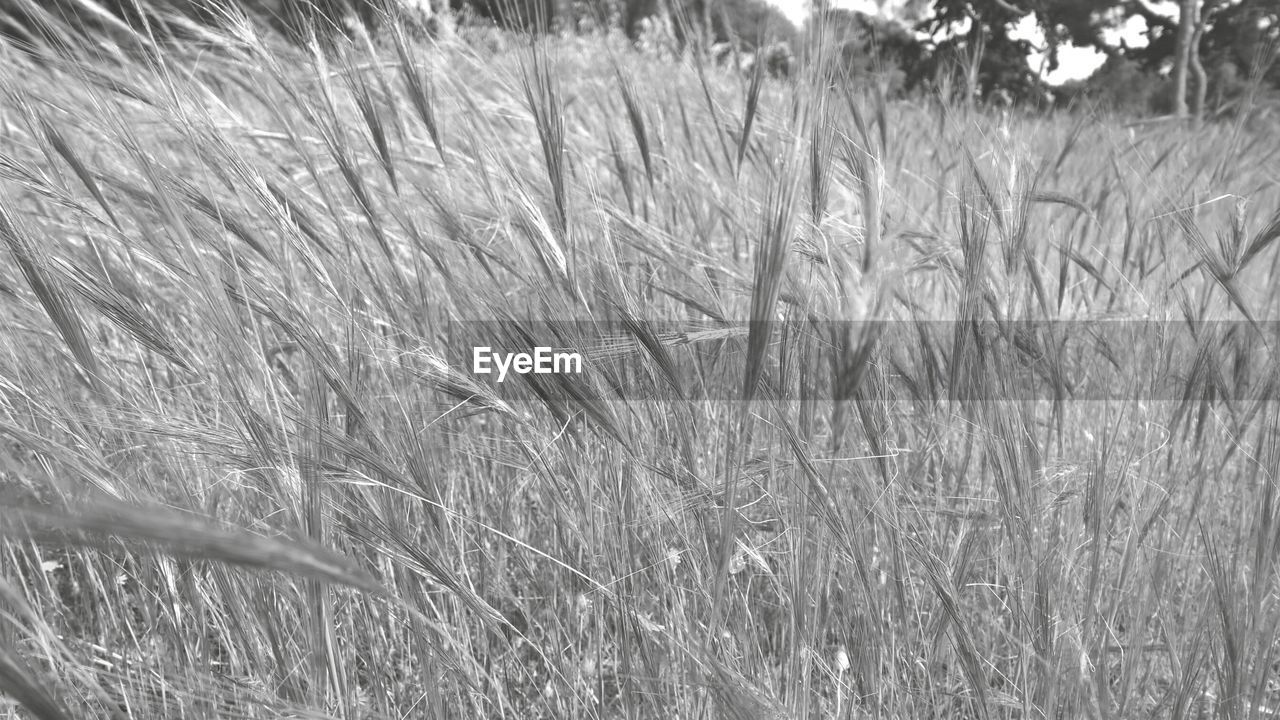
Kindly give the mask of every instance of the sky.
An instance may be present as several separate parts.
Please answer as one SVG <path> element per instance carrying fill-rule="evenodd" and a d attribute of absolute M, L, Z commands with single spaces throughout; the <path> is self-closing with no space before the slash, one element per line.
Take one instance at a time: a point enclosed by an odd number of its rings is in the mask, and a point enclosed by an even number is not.
<path fill-rule="evenodd" d="M 1045 80 L 1054 86 L 1067 81 L 1086 78 L 1104 63 L 1105 56 L 1093 49 L 1068 46 L 1059 49 L 1059 69 L 1045 75 Z M 1118 31 L 1107 32 L 1106 40 L 1116 44 L 1122 36 L 1131 48 L 1144 46 L 1146 24 L 1141 18 L 1133 17 Z M 885 9 L 881 10 L 873 0 L 836 0 L 837 7 L 872 15 L 891 14 L 894 6 L 900 4 L 892 0 L 885 0 Z M 802 25 L 808 13 L 808 0 L 768 0 L 784 13 L 798 27 Z M 1012 29 L 1011 37 L 1030 40 L 1034 45 L 1043 45 L 1043 36 L 1036 27 L 1033 18 L 1027 17 Z M 1044 59 L 1042 54 L 1033 53 L 1028 60 L 1033 68 L 1041 68 Z M 1157 3 L 1157 8 L 1163 10 L 1172 3 Z M 1176 14 L 1176 7 L 1168 11 L 1172 18 Z"/>

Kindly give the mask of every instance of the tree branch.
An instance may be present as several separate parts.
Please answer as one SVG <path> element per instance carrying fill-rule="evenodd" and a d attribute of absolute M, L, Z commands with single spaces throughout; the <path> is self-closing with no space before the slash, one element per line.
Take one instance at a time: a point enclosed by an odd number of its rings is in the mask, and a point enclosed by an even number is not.
<path fill-rule="evenodd" d="M 1021 17 L 1027 15 L 1027 11 L 1021 9 L 1011 3 L 1007 0 L 990 0 L 994 5 L 1008 13 Z M 962 4 L 963 12 L 973 21 L 977 21 L 981 16 L 969 1 Z"/>
<path fill-rule="evenodd" d="M 997 6 L 1009 13 L 1020 17 L 1026 15 L 1027 12 L 1013 5 L 1005 0 L 992 0 Z"/>
<path fill-rule="evenodd" d="M 1198 24 L 1202 28 L 1207 25 L 1209 19 L 1223 4 L 1222 0 L 1202 0 L 1200 15 L 1198 20 Z"/>
<path fill-rule="evenodd" d="M 1170 31 L 1175 31 L 1178 25 L 1177 21 L 1164 15 L 1156 10 L 1149 0 L 1129 0 L 1130 5 L 1138 15 L 1142 16 L 1149 26 L 1158 26 Z"/>

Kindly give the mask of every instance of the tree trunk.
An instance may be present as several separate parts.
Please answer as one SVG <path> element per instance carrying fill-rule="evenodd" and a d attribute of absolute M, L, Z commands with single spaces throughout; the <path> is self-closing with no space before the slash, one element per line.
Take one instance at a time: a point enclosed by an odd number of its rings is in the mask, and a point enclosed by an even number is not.
<path fill-rule="evenodd" d="M 970 34 L 971 41 L 965 58 L 964 77 L 964 94 L 965 107 L 968 112 L 973 112 L 976 107 L 977 96 L 979 92 L 981 63 L 985 52 L 986 38 L 986 29 L 978 17 L 972 17 L 973 28 Z"/>
<path fill-rule="evenodd" d="M 1175 56 L 1174 75 L 1174 115 L 1180 118 L 1186 118 L 1188 114 L 1187 87 L 1193 35 L 1197 19 L 1197 11 L 1198 0 L 1180 0 L 1180 9 Z"/>
<path fill-rule="evenodd" d="M 1199 15 L 1190 45 L 1189 56 L 1189 71 L 1191 78 L 1194 82 L 1194 92 L 1192 96 L 1190 110 L 1195 124 L 1198 128 L 1203 121 L 1204 117 L 1207 92 L 1207 75 L 1200 56 L 1199 47 L 1205 28 L 1205 15 Z"/>

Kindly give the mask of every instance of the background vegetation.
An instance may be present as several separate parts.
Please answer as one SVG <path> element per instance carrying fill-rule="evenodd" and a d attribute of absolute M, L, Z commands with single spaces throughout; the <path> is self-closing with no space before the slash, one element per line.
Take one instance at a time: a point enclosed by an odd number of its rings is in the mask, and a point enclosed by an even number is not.
<path fill-rule="evenodd" d="M 0 328 L 0 688 L 12 701 L 0 714 L 39 717 L 887 717 L 1273 717 L 1279 704 L 1280 444 L 1274 349 L 1249 330 L 1274 328 L 1280 207 L 1274 132 L 1244 114 L 1205 126 L 1125 126 L 1090 112 L 988 114 L 936 95 L 901 100 L 848 80 L 842 45 L 813 43 L 800 71 L 782 80 L 715 67 L 700 53 L 639 52 L 625 35 L 519 37 L 465 25 L 448 41 L 413 41 L 392 21 L 376 37 L 358 25 L 331 39 L 288 43 L 242 18 L 228 17 L 163 43 L 117 28 L 83 50 L 0 50 Z M 630 363 L 626 400 L 602 380 L 523 379 L 520 394 L 472 376 L 449 348 L 486 339 L 473 320 L 499 320 L 510 338 L 546 336 Z M 1189 354 L 1152 343 L 1149 369 L 1126 386 L 1084 396 L 1061 348 L 1074 341 L 1119 364 L 1139 347 L 1093 347 L 1063 320 L 1158 322 L 1191 341 Z M 868 319 L 992 328 L 980 345 L 940 345 L 930 336 L 878 336 Z M 1026 358 L 1061 358 L 1034 396 L 1009 383 Z M 1019 337 L 1017 320 L 1061 331 Z M 732 398 L 699 389 L 718 380 L 733 383 Z M 605 346 L 589 328 L 623 328 Z M 682 402 L 641 401 L 677 391 Z"/>
<path fill-rule="evenodd" d="M 199 26 L 218 25 L 228 12 L 242 12 L 302 44 L 316 28 L 322 44 L 336 35 L 350 35 L 357 25 L 373 36 L 392 18 L 417 35 L 446 36 L 459 18 L 465 24 L 492 24 L 508 30 L 583 36 L 620 30 L 636 45 L 677 55 L 709 51 L 744 68 L 753 67 L 756 53 L 769 58 L 760 65 L 774 75 L 790 73 L 817 48 L 838 47 L 844 72 L 854 84 L 881 88 L 889 97 L 941 93 L 962 104 L 996 101 L 1037 107 L 1085 104 L 1096 110 L 1143 115 L 1185 115 L 1200 121 L 1270 108 L 1280 102 L 1280 6 L 1265 0 L 1166 0 L 1159 8 L 1149 0 L 949 0 L 888 2 L 877 17 L 850 11 L 824 1 L 814 1 L 809 19 L 798 29 L 768 0 L 189 0 L 52 0 L 0 0 L 0 30 L 19 42 L 63 39 L 67 25 L 87 28 L 89 39 L 108 33 L 116 43 L 131 44 L 131 26 L 161 37 L 174 34 L 189 42 L 200 37 Z M 1058 67 L 1060 51 L 1070 44 L 1103 52 L 1109 60 L 1092 78 L 1049 89 L 1042 76 Z M 1130 47 L 1119 30 L 1137 21 L 1145 28 L 1143 44 Z M 1015 28 L 1034 27 L 1043 39 L 1041 46 L 1015 37 Z M 1034 68 L 1029 58 L 1034 50 L 1044 59 Z M 1182 6 L 1181 16 L 1170 16 L 1167 8 Z M 44 17 L 63 30 L 49 31 Z"/>

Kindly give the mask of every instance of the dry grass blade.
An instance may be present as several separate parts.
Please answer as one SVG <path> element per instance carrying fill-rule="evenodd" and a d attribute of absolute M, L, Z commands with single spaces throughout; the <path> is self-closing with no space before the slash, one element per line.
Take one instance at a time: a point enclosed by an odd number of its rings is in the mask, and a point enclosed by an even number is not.
<path fill-rule="evenodd" d="M 765 355 L 772 334 L 774 313 L 783 283 L 787 258 L 790 251 L 794 229 L 795 203 L 798 187 L 797 179 L 788 164 L 784 164 L 777 183 L 771 187 L 761 225 L 760 238 L 756 251 L 750 310 L 750 323 L 742 399 L 749 401 L 753 399 L 764 370 Z"/>
<path fill-rule="evenodd" d="M 576 293 L 568 262 L 568 258 L 560 241 L 564 236 L 555 225 L 556 221 L 548 222 L 538 203 L 522 189 L 517 187 L 515 201 L 517 213 L 516 226 L 529 241 L 544 275 L 553 287 L 562 287 L 571 297 Z"/>
<path fill-rule="evenodd" d="M 1096 281 L 1099 285 L 1110 290 L 1111 286 L 1104 274 L 1096 265 L 1082 255 L 1073 247 L 1059 248 L 1064 257 L 1077 265 Z"/>
<path fill-rule="evenodd" d="M 285 227 L 294 228 L 326 255 L 330 257 L 335 257 L 335 251 L 330 246 L 320 231 L 320 226 L 306 209 L 300 204 L 291 200 L 282 188 L 268 180 L 263 179 L 264 186 L 274 200 L 274 205 L 267 208 L 284 221 Z M 300 244 L 299 249 L 305 249 Z M 312 253 L 306 252 L 307 257 Z"/>
<path fill-rule="evenodd" d="M 828 207 L 831 181 L 831 164 L 829 160 L 835 140 L 835 132 L 827 112 L 824 95 L 818 101 L 813 118 L 809 143 L 809 199 L 810 221 L 816 226 L 820 225 Z"/>
<path fill-rule="evenodd" d="M 186 370 L 191 370 L 194 365 L 180 346 L 162 327 L 152 312 L 144 306 L 80 268 L 60 260 L 55 263 L 74 291 L 87 300 L 113 323 L 130 334 L 143 345 L 159 354 L 172 363 Z"/>
<path fill-rule="evenodd" d="M 1010 205 L 1004 210 L 1011 215 L 1010 235 L 1003 246 L 1003 251 L 1006 273 L 1011 274 L 1016 270 L 1019 260 L 1030 260 L 1030 249 L 1026 241 L 1032 197 L 1036 194 L 1041 177 L 1041 171 L 1034 171 L 1025 160 L 1014 164 L 1010 171 L 1014 175 L 1006 184 L 1006 202 Z"/>
<path fill-rule="evenodd" d="M 621 92 L 629 123 L 635 140 L 640 153 L 650 187 L 654 186 L 654 168 L 649 140 L 646 125 L 639 98 L 633 83 L 629 77 L 624 75 L 620 66 L 615 65 L 615 75 Z"/>
<path fill-rule="evenodd" d="M 398 68 L 414 109 L 427 132 L 442 162 L 447 162 L 442 139 L 441 128 L 436 110 L 436 93 L 431 76 L 414 52 L 405 33 L 402 23 L 394 23 L 393 28 L 393 38 L 398 60 Z"/>
<path fill-rule="evenodd" d="M 377 104 L 372 91 L 362 71 L 358 68 L 348 65 L 343 68 L 342 75 L 363 119 L 373 147 L 393 189 L 398 193 L 399 189 L 393 157 L 389 146 L 387 129 L 378 110 Z"/>
<path fill-rule="evenodd" d="M 977 188 L 988 209 L 990 219 L 995 225 L 1002 240 L 1008 240 L 1010 233 L 1002 204 L 993 187 L 982 171 L 971 149 L 966 144 L 964 148 L 966 161 Z"/>
<path fill-rule="evenodd" d="M 1029 198 L 1031 202 L 1062 205 L 1073 208 L 1092 221 L 1097 222 L 1094 214 L 1084 203 L 1066 194 L 1051 191 L 1035 190 L 1030 194 Z"/>
<path fill-rule="evenodd" d="M 300 447 L 296 461 L 301 482 L 301 515 L 307 539 L 317 547 L 321 547 L 326 541 L 328 530 L 324 511 L 328 486 L 322 470 L 329 448 L 324 439 L 329 422 L 327 388 L 318 371 L 314 372 L 308 395 L 311 427 L 307 428 L 299 443 Z M 326 681 L 320 684 L 325 692 L 316 694 L 316 699 L 330 705 L 333 699 L 349 696 L 341 666 L 335 655 L 335 641 L 333 623 L 334 610 L 331 595 L 326 584 L 313 577 L 306 583 L 305 592 L 312 612 L 310 646 L 313 673 Z"/>
<path fill-rule="evenodd" d="M 710 91 L 710 86 L 702 60 L 698 53 L 693 53 L 693 59 L 704 99 L 712 118 L 712 123 L 726 164 L 731 166 L 733 162 L 725 135 L 725 129 L 719 115 L 719 111 Z M 714 156 L 708 151 L 708 156 L 714 163 Z"/>
<path fill-rule="evenodd" d="M 342 112 L 332 85 L 325 55 L 319 47 L 313 43 L 310 49 L 312 62 L 321 101 L 310 112 L 312 122 L 319 134 L 330 157 L 337 167 L 385 257 L 393 263 L 392 268 L 395 277 L 396 260 L 391 244 L 380 217 L 369 182 L 361 172 L 357 154 L 349 141 Z M 316 176 L 315 168 L 308 167 L 309 172 Z M 337 207 L 330 207 L 331 212 L 338 213 Z"/>
<path fill-rule="evenodd" d="M 493 250 L 484 243 L 466 216 L 462 213 L 453 199 L 433 189 L 418 186 L 419 194 L 434 212 L 437 227 L 447 239 L 469 251 L 492 282 L 498 278 L 493 266 L 500 267 L 516 277 L 520 277 L 521 273 L 520 269 L 508 259 Z"/>
<path fill-rule="evenodd" d="M 586 383 L 581 382 L 566 374 L 552 374 L 545 383 L 538 375 L 522 374 L 517 377 L 532 390 L 554 415 L 566 425 L 580 413 L 593 421 L 593 425 L 614 440 L 630 454 L 634 454 L 634 445 L 621 425 L 611 407 L 597 391 Z"/>
<path fill-rule="evenodd" d="M 626 328 L 644 348 L 657 365 L 663 379 L 673 390 L 676 400 L 683 400 L 686 396 L 681 375 L 666 347 L 657 336 L 651 324 L 636 317 L 630 312 L 626 312 L 623 319 L 623 323 Z"/>
<path fill-rule="evenodd" d="M 636 210 L 636 197 L 634 187 L 631 178 L 631 172 L 619 146 L 616 135 L 610 127 L 606 129 L 611 156 L 614 162 L 615 171 L 621 184 L 624 195 L 627 201 L 628 210 L 634 214 Z"/>
<path fill-rule="evenodd" d="M 275 264 L 279 262 L 264 242 L 257 238 L 247 222 L 232 210 L 211 199 L 191 184 L 179 178 L 173 178 L 173 184 L 176 190 L 197 210 L 224 229 L 243 242 L 261 257 L 270 263 Z"/>
<path fill-rule="evenodd" d="M 857 100 L 854 96 L 853 88 L 855 84 L 848 75 L 847 71 L 841 69 L 841 75 L 844 81 L 840 86 L 848 109 L 864 148 L 869 150 L 872 146 L 870 136 L 864 116 Z"/>
<path fill-rule="evenodd" d="M 61 286 L 48 270 L 48 260 L 11 213 L 6 204 L 0 200 L 0 237 L 6 244 L 29 285 L 71 352 L 85 373 L 90 385 L 100 393 L 103 389 L 98 371 L 97 359 L 89 343 L 81 317 Z"/>
<path fill-rule="evenodd" d="M 121 227 L 119 221 L 94 178 L 93 173 L 87 168 L 62 134 L 44 117 L 39 117 L 39 124 L 46 139 L 60 157 L 71 167 L 76 176 L 81 182 L 117 228 Z"/>
<path fill-rule="evenodd" d="M 750 142 L 753 126 L 759 107 L 760 94 L 764 77 L 764 63 L 757 61 L 746 93 L 742 130 L 738 142 L 735 170 L 735 176 L 740 175 L 747 148 Z"/>
<path fill-rule="evenodd" d="M 375 594 L 385 593 L 380 583 L 346 557 L 306 541 L 268 537 L 240 529 L 229 529 L 201 516 L 159 506 L 146 507 L 97 497 L 93 502 L 57 509 L 37 507 L 10 507 L 0 510 L 0 536 L 16 539 L 43 538 L 92 547 L 104 547 L 113 539 L 148 543 L 169 554 L 270 570 L 326 581 Z"/>
<path fill-rule="evenodd" d="M 787 720 L 789 714 L 776 700 L 756 687 L 740 673 L 731 669 L 710 657 L 711 673 L 708 682 L 719 707 L 719 716 L 728 720 Z"/>
<path fill-rule="evenodd" d="M 377 516 L 369 516 L 361 519 L 360 524 L 353 524 L 354 532 L 371 547 L 379 547 L 385 556 L 392 557 L 423 578 L 440 585 L 455 595 L 464 606 L 487 628 L 495 629 L 509 623 L 503 615 L 473 590 L 455 573 L 435 556 L 416 534 L 407 532 L 408 528 L 394 526 L 390 520 Z"/>
<path fill-rule="evenodd" d="M 364 426 L 367 415 L 363 401 L 353 389 L 346 373 L 339 371 L 340 363 L 333 347 L 307 319 L 307 315 L 277 290 L 269 291 L 261 287 L 249 286 L 246 282 L 245 287 L 255 297 L 246 297 L 239 288 L 224 285 L 223 290 L 229 300 L 255 312 L 274 323 L 296 343 L 320 369 L 330 386 L 344 403 L 355 427 Z"/>
<path fill-rule="evenodd" d="M 947 572 L 944 563 L 927 548 L 920 546 L 918 542 L 912 542 L 907 545 L 917 552 L 926 578 L 937 596 L 946 619 L 945 625 L 950 631 L 963 675 L 974 694 L 974 705 L 978 716 L 984 720 L 990 716 L 987 695 L 987 682 L 982 667 L 982 662 L 967 624 L 961 614 L 961 607 L 952 582 L 951 574 Z"/>
<path fill-rule="evenodd" d="M 1083 132 L 1087 124 L 1088 115 L 1081 115 L 1079 119 L 1073 124 L 1066 140 L 1052 165 L 1052 171 L 1055 178 L 1058 176 L 1067 158 L 1078 145 Z"/>
<path fill-rule="evenodd" d="M 360 172 L 350 148 L 347 144 L 342 131 L 336 129 L 333 133 L 325 135 L 330 139 L 329 148 L 332 158 L 339 169 L 368 224 L 373 235 L 384 255 L 392 263 L 396 262 L 395 255 L 367 183 Z"/>
<path fill-rule="evenodd" d="M 149 107 L 155 107 L 155 98 L 144 89 L 134 84 L 123 81 L 119 77 L 99 68 L 85 64 L 77 64 L 74 71 L 99 87 L 107 90 Z"/>
<path fill-rule="evenodd" d="M 1242 253 L 1239 264 L 1241 268 L 1246 266 L 1265 249 L 1280 238 L 1280 210 L 1277 210 L 1265 227 L 1254 236 Z"/>
<path fill-rule="evenodd" d="M 554 228 L 561 238 L 568 233 L 568 201 L 565 171 L 565 131 L 561 98 L 546 52 L 541 46 L 535 44 L 522 78 L 525 97 L 533 116 L 543 154 L 556 212 Z"/>
<path fill-rule="evenodd" d="M 854 535 L 846 520 L 828 483 L 817 469 L 809 453 L 792 423 L 783 418 L 775 420 L 783 432 L 801 475 L 807 480 L 808 487 L 806 500 L 816 508 L 815 512 L 821 517 L 831 531 L 831 535 L 843 544 L 852 557 L 858 557 L 856 544 L 851 541 Z M 862 488 L 855 489 L 855 494 L 862 495 Z"/>
<path fill-rule="evenodd" d="M 1203 523 L 1200 527 L 1201 540 L 1204 545 L 1206 572 L 1210 576 L 1221 633 L 1222 653 L 1216 667 L 1221 693 L 1223 716 L 1229 718 L 1245 718 L 1243 683 L 1249 659 L 1249 640 L 1253 629 L 1245 598 L 1246 593 L 1241 592 L 1237 560 L 1234 556 L 1228 561 Z"/>
<path fill-rule="evenodd" d="M 864 274 L 870 272 L 873 264 L 875 247 L 879 244 L 881 231 L 880 200 L 882 180 L 879 163 L 870 152 L 857 146 L 848 137 L 844 137 L 841 148 L 850 173 L 857 184 L 862 205 L 861 209 L 864 226 L 863 251 L 861 269 Z"/>
<path fill-rule="evenodd" d="M 1250 323 L 1256 323 L 1235 281 L 1241 266 L 1236 259 L 1236 254 L 1230 246 L 1231 241 L 1220 241 L 1217 246 L 1211 245 L 1200 229 L 1193 213 L 1190 209 L 1182 208 L 1171 213 L 1174 221 L 1200 260 L 1201 267 L 1207 270 L 1212 279 L 1222 288 L 1232 303 Z M 1255 241 L 1265 238 L 1261 235 Z"/>
<path fill-rule="evenodd" d="M 47 686 L 38 682 L 28 666 L 14 650 L 0 642 L 0 691 L 8 695 L 39 720 L 69 720 L 70 716 L 60 702 L 47 692 Z"/>
<path fill-rule="evenodd" d="M 489 388 L 476 382 L 468 375 L 452 368 L 441 358 L 429 349 L 424 347 L 412 352 L 413 357 L 421 361 L 424 366 L 421 370 L 411 368 L 411 372 L 457 401 L 471 405 L 479 409 L 494 411 L 512 418 L 519 417 L 514 409 Z"/>

